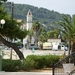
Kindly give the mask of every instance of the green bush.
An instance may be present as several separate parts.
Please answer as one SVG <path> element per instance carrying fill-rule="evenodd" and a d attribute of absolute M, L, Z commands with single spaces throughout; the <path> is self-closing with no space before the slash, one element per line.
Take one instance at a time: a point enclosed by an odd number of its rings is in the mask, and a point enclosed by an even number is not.
<path fill-rule="evenodd" d="M 37 69 L 41 69 L 45 67 L 52 67 L 53 63 L 55 63 L 59 61 L 58 56 L 54 55 L 41 55 L 43 56 L 39 55 L 30 55 L 26 57 L 26 59 L 30 59 L 34 61 L 36 63 L 33 63 L 38 65 L 34 65 L 36 66 L 33 68 Z"/>
<path fill-rule="evenodd" d="M 59 61 L 58 56 L 54 55 L 47 55 L 45 56 L 46 60 L 46 67 L 52 67 L 54 63 L 58 62 Z"/>
<path fill-rule="evenodd" d="M 52 67 L 53 63 L 55 63 L 59 61 L 58 57 L 60 56 L 54 55 L 29 55 L 25 58 L 27 59 L 22 60 L 24 61 L 17 60 L 3 59 L 2 62 L 2 70 L 8 72 L 13 72 L 22 70 L 27 71 L 29 71 L 35 69 L 41 69 L 47 67 Z"/>
<path fill-rule="evenodd" d="M 23 62 L 22 66 L 22 70 L 27 71 L 33 70 L 35 65 L 35 62 L 33 60 L 29 59 L 24 59 Z"/>
<path fill-rule="evenodd" d="M 19 60 L 13 60 L 7 59 L 3 59 L 2 62 L 2 70 L 5 71 L 9 72 L 13 72 L 17 71 L 21 69 L 21 61 Z"/>

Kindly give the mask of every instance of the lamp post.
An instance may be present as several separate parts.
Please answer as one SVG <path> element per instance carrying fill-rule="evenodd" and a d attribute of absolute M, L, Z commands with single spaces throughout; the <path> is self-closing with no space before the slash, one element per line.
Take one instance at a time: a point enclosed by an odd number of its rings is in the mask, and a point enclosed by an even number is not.
<path fill-rule="evenodd" d="M 0 43 L 0 71 L 2 71 L 2 45 Z M 0 28 L 3 28 L 4 23 L 5 25 L 5 20 L 3 19 L 1 20 L 0 21 Z"/>
<path fill-rule="evenodd" d="M 4 23 L 5 25 L 5 20 L 3 18 L 0 22 L 0 28 L 3 28 Z"/>
<path fill-rule="evenodd" d="M 2 46 L 0 44 L 0 71 L 2 71 L 2 52 L 1 49 L 2 51 Z"/>
<path fill-rule="evenodd" d="M 13 15 L 14 7 L 14 2 L 11 2 L 11 12 L 12 24 L 13 26 L 13 21 L 14 13 Z M 10 48 L 10 59 L 12 59 L 12 48 Z"/>

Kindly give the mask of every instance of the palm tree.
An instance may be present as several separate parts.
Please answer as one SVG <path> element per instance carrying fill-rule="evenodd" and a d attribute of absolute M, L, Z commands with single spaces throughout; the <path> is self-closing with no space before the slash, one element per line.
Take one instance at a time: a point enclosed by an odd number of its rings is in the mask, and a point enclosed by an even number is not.
<path fill-rule="evenodd" d="M 42 42 L 42 43 L 47 41 L 47 31 L 42 27 L 40 27 L 39 35 L 38 40 Z"/>
<path fill-rule="evenodd" d="M 31 41 L 33 36 L 33 31 L 31 30 L 30 29 L 28 33 L 29 39 L 28 41 L 31 45 Z"/>
<path fill-rule="evenodd" d="M 64 21 L 59 21 L 59 22 L 57 22 L 63 28 L 63 30 L 61 28 L 60 31 L 62 31 L 62 34 L 64 34 L 64 36 L 63 36 L 64 38 L 67 39 L 67 41 L 69 42 L 69 54 L 70 54 L 70 49 L 71 49 L 71 52 L 75 52 L 75 15 L 72 15 L 72 18 L 67 17 L 69 17 L 64 15 L 63 19 L 64 18 Z M 72 46 L 71 46 L 71 42 L 72 42 Z M 71 48 L 70 47 L 71 47 Z"/>
<path fill-rule="evenodd" d="M 34 33 L 35 45 L 38 43 L 38 35 L 40 27 L 40 25 L 38 21 L 34 21 L 32 26 L 33 32 Z"/>
<path fill-rule="evenodd" d="M 42 42 L 42 43 L 47 41 L 47 36 L 46 32 L 41 32 L 41 33 L 38 38 L 38 40 Z"/>

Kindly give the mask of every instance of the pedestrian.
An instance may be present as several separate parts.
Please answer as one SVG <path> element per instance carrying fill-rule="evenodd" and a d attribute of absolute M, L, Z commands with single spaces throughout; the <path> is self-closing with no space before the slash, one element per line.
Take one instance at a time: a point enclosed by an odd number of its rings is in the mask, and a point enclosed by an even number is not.
<path fill-rule="evenodd" d="M 67 56 L 66 55 L 66 50 L 64 48 L 64 52 L 63 57 Z"/>

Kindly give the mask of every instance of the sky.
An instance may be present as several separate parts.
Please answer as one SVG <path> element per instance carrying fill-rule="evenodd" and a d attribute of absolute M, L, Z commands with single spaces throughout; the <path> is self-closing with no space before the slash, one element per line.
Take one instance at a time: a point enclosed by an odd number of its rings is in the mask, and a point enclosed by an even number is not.
<path fill-rule="evenodd" d="M 8 1 L 20 4 L 27 4 L 38 7 L 42 7 L 48 9 L 49 10 L 53 10 L 62 14 L 62 13 L 65 14 L 70 14 L 72 16 L 74 13 L 75 15 L 75 0 L 8 0 Z"/>

